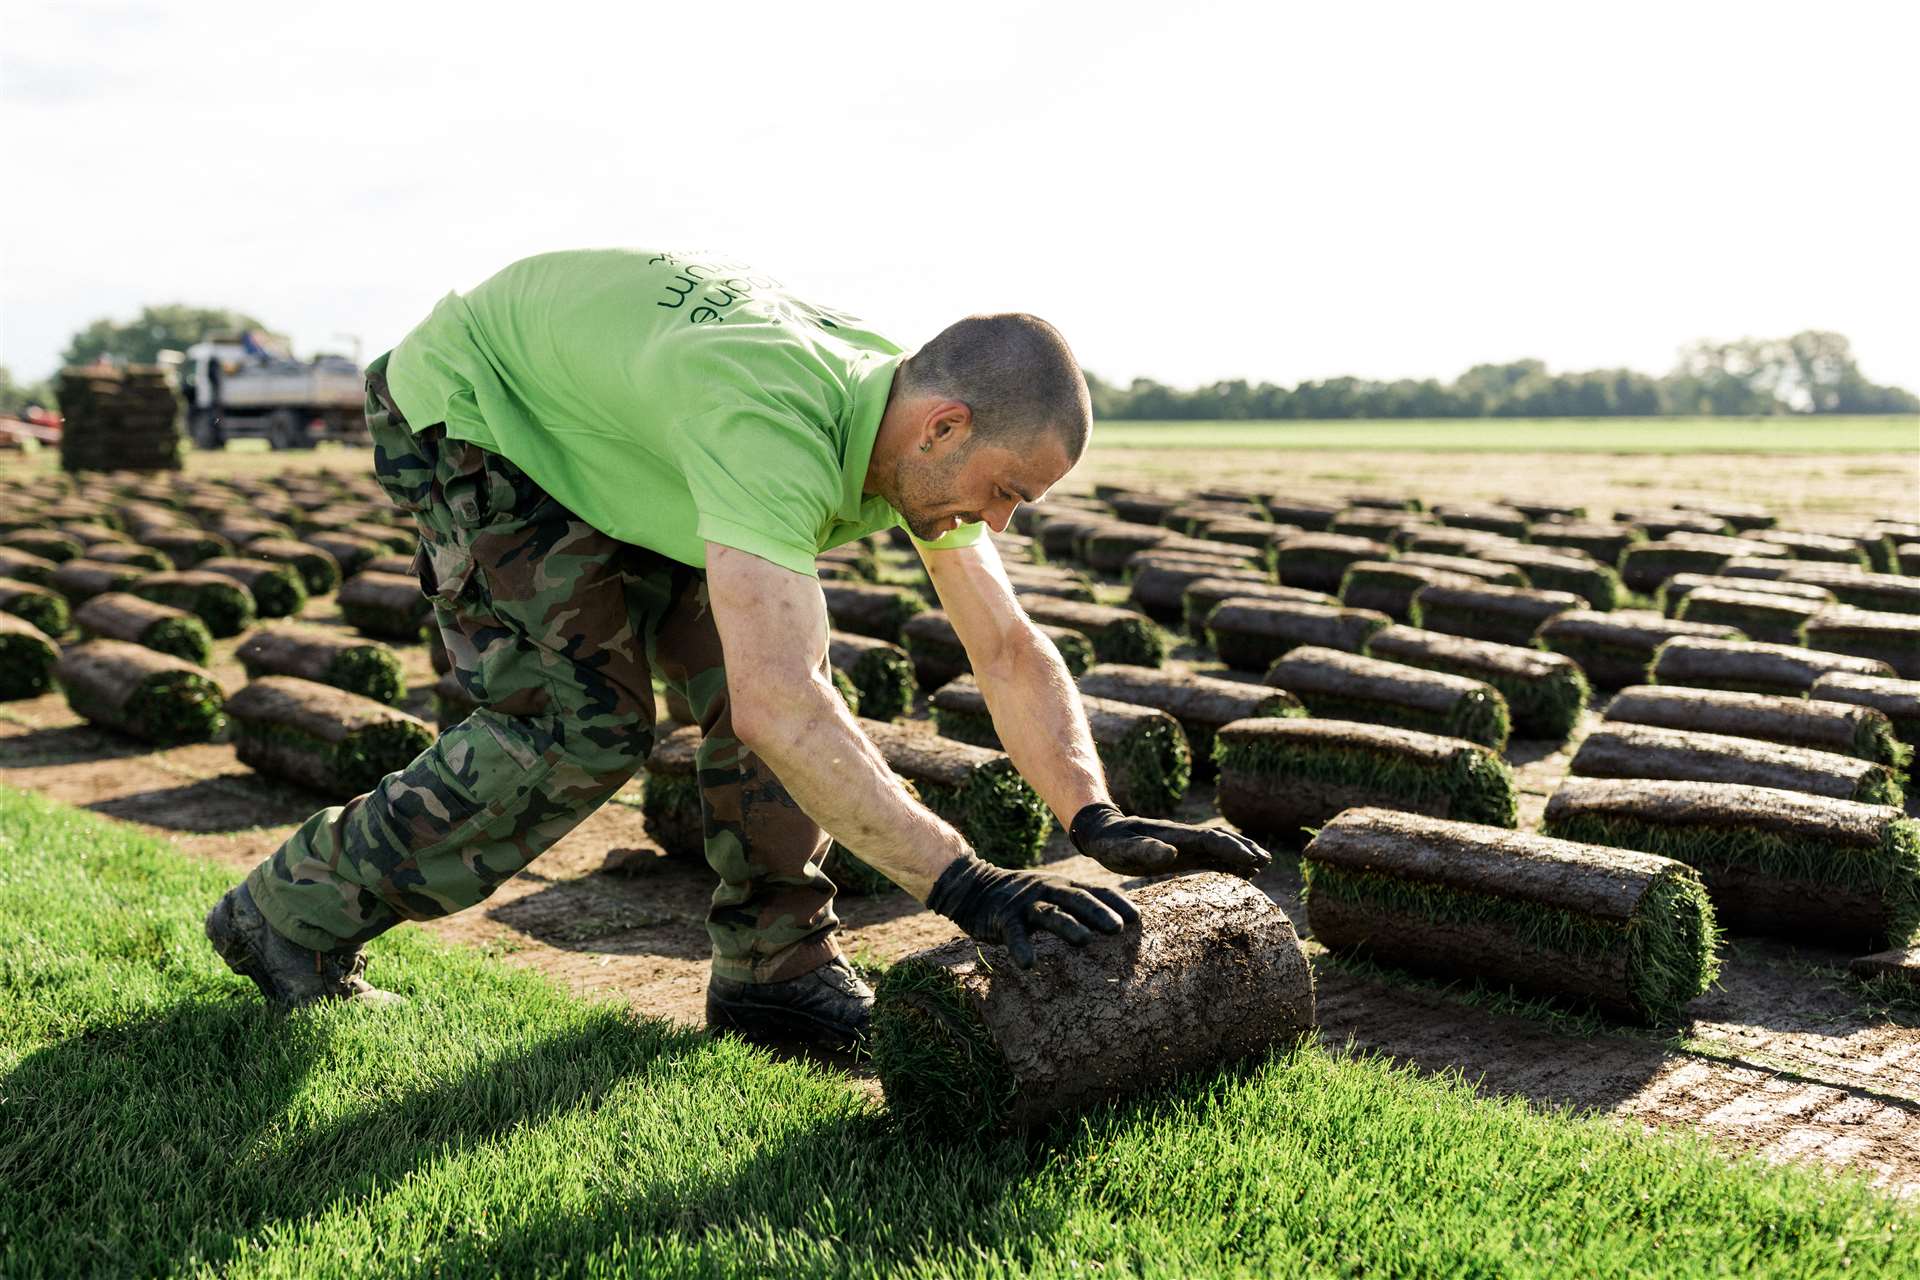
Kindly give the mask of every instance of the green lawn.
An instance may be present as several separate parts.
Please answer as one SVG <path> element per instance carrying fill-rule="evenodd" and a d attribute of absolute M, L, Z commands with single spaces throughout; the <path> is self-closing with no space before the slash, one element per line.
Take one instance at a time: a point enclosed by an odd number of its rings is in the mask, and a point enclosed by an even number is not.
<path fill-rule="evenodd" d="M 231 876 L 118 825 L 0 788 L 0 1275 L 679 1275 L 1162 1275 L 1577 1276 L 1920 1275 L 1920 1219 L 1852 1179 L 1726 1160 L 1695 1141 L 1475 1099 L 1462 1085 L 1310 1048 L 1089 1117 L 1026 1141 L 944 1149 L 898 1131 L 842 1077 L 573 998 L 538 977 L 404 929 L 374 943 L 371 977 L 414 997 L 407 1009 L 334 1008 L 277 1020 L 205 948 L 200 917 Z"/>
<path fill-rule="evenodd" d="M 1836 416 L 1817 418 L 1661 418 L 1425 420 L 1186 422 L 1103 421 L 1097 424 L 1092 441 L 1097 449 L 1390 450 L 1420 452 L 1726 453 L 1745 454 L 1920 453 L 1920 416 L 1854 417 Z"/>

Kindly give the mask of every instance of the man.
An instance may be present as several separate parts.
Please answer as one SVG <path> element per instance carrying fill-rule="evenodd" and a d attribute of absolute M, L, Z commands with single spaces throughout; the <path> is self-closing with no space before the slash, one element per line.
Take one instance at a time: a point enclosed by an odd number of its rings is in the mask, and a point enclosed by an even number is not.
<path fill-rule="evenodd" d="M 611 796 L 638 770 L 653 744 L 653 675 L 685 696 L 704 732 L 697 759 L 709 863 L 720 879 L 710 910 L 709 1023 L 750 1035 L 846 1046 L 864 1037 L 872 994 L 839 955 L 831 882 L 820 867 L 832 836 L 970 935 L 1030 965 L 1036 929 L 1078 944 L 1137 920 L 1123 894 L 978 860 L 960 834 L 911 798 L 848 713 L 827 675 L 828 619 L 813 567 L 819 551 L 898 523 L 908 528 L 968 654 L 1008 753 L 1087 855 L 1129 874 L 1215 867 L 1251 874 L 1267 855 L 1230 832 L 1125 818 L 1111 803 L 1074 686 L 1053 648 L 1023 616 L 983 528 L 1004 529 L 1017 503 L 1040 499 L 1081 457 L 1091 428 L 1088 390 L 1068 347 L 1051 325 L 1022 314 L 968 317 L 910 356 L 852 318 L 802 301 L 748 267 L 712 257 L 591 250 L 541 255 L 510 266 L 465 295 L 451 294 L 367 375 L 377 478 L 421 530 L 416 566 L 458 679 L 479 710 L 367 795 L 318 813 L 211 910 L 206 933 L 225 960 L 281 1006 L 333 998 L 394 999 L 362 979 L 361 945 L 403 919 L 430 919 L 477 904 Z"/>

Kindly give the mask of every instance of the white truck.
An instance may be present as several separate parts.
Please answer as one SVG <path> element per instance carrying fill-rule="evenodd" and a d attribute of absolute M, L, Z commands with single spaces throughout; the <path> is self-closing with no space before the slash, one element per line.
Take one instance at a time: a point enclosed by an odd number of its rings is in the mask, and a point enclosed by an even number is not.
<path fill-rule="evenodd" d="M 307 448 L 322 440 L 365 444 L 368 440 L 364 411 L 364 370 L 344 356 L 322 356 L 298 362 L 273 339 L 251 334 L 231 340 L 222 338 L 196 343 L 187 349 L 181 372 L 191 440 L 199 448 L 220 448 L 233 438 L 265 438 L 273 450 Z"/>

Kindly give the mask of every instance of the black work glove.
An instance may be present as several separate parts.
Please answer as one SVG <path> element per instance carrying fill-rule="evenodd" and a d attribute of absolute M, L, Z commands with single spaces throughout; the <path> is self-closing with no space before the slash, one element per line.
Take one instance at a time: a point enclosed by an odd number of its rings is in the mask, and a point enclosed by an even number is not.
<path fill-rule="evenodd" d="M 1127 816 L 1110 803 L 1093 803 L 1079 810 L 1069 826 L 1069 839 L 1075 848 L 1110 870 L 1124 874 L 1145 875 L 1214 870 L 1250 878 L 1269 864 L 1272 856 L 1248 838 L 1224 829 Z"/>
<path fill-rule="evenodd" d="M 928 896 L 926 906 L 956 923 L 975 941 L 1005 944 L 1019 968 L 1030 969 L 1035 961 L 1030 932 L 1037 929 L 1051 932 L 1077 947 L 1091 940 L 1093 930 L 1110 934 L 1138 925 L 1138 910 L 1117 890 L 1084 885 L 1054 875 L 999 868 L 969 853 L 958 858 L 943 871 Z"/>

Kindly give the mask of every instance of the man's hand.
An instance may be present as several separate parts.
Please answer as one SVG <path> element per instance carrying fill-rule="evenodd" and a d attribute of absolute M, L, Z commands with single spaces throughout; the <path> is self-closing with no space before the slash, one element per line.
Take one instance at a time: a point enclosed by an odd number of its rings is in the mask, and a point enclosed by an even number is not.
<path fill-rule="evenodd" d="M 1035 929 L 1051 932 L 1077 947 L 1091 940 L 1093 930 L 1110 934 L 1138 925 L 1138 912 L 1122 894 L 1112 889 L 1082 885 L 1063 878 L 1039 873 L 998 868 L 968 853 L 954 860 L 942 873 L 926 899 L 926 906 L 951 920 L 977 942 L 1005 944 L 1019 968 L 1030 969 L 1035 961 L 1030 935 Z"/>
<path fill-rule="evenodd" d="M 1112 804 L 1096 803 L 1083 807 L 1070 823 L 1069 838 L 1075 848 L 1116 873 L 1145 875 L 1215 870 L 1250 878 L 1269 864 L 1272 856 L 1246 837 L 1223 829 L 1127 816 Z"/>

